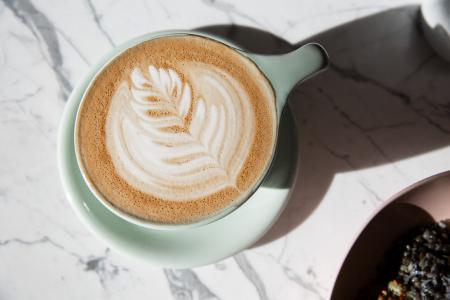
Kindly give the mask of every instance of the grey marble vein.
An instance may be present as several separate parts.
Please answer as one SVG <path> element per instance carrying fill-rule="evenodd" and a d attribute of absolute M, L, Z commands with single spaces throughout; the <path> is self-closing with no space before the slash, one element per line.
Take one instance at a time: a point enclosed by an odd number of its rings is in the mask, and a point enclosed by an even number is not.
<path fill-rule="evenodd" d="M 101 285 L 104 289 L 107 281 L 112 279 L 119 275 L 119 272 L 123 271 L 127 272 L 129 268 L 120 267 L 112 263 L 107 261 L 110 251 L 107 247 L 103 256 L 94 257 L 90 257 L 89 259 L 82 261 L 85 266 L 83 271 L 90 272 L 94 272 L 98 277 Z"/>
<path fill-rule="evenodd" d="M 365 127 L 361 125 L 352 118 L 351 118 L 349 114 L 345 111 L 337 104 L 335 100 L 330 94 L 325 92 L 322 88 L 318 87 L 317 90 L 319 94 L 323 95 L 333 108 L 334 109 L 340 114 L 340 116 L 353 126 L 359 130 L 361 132 L 365 134 L 372 131 L 379 130 L 385 128 L 392 128 L 405 126 L 414 124 L 416 122 L 400 122 L 391 124 L 372 126 L 374 127 Z"/>
<path fill-rule="evenodd" d="M 412 99 L 408 94 L 385 85 L 378 81 L 365 75 L 360 73 L 353 69 L 346 69 L 330 63 L 330 69 L 336 72 L 343 78 L 349 79 L 357 82 L 361 82 L 371 84 L 383 90 L 389 94 L 403 101 L 403 103 L 409 107 L 414 113 L 426 121 L 430 125 L 442 133 L 446 134 L 450 134 L 450 130 L 444 127 L 422 111 L 422 110 L 412 105 Z"/>
<path fill-rule="evenodd" d="M 243 252 L 240 253 L 234 256 L 234 259 L 241 270 L 251 283 L 252 283 L 256 290 L 259 296 L 259 299 L 264 300 L 268 300 L 269 298 L 266 291 L 265 286 L 262 280 L 259 275 L 254 269 Z"/>
<path fill-rule="evenodd" d="M 35 86 L 39 86 L 40 84 L 31 76 L 27 72 L 23 70 L 19 67 L 16 67 L 12 65 L 7 65 L 7 68 L 15 72 L 21 76 L 21 79 L 17 79 L 11 84 L 13 85 L 17 83 L 19 83 L 20 80 L 24 80 L 25 79 L 31 83 Z M 48 61 L 46 60 L 45 60 L 46 62 Z M 5 65 L 6 67 L 6 62 Z"/>
<path fill-rule="evenodd" d="M 292 269 L 289 267 L 282 264 L 280 264 L 282 268 L 284 274 L 287 278 L 295 283 L 300 287 L 307 290 L 317 296 L 318 299 L 325 299 L 325 298 L 317 288 L 313 285 L 307 282 L 298 274 Z M 311 272 L 312 268 L 307 271 Z"/>
<path fill-rule="evenodd" d="M 340 154 L 338 153 L 323 142 L 320 138 L 316 137 L 316 139 L 319 145 L 328 153 L 332 156 L 340 160 L 344 161 L 347 166 L 352 170 L 356 170 L 358 168 L 351 162 L 350 157 L 350 155 L 348 154 Z"/>
<path fill-rule="evenodd" d="M 91 64 L 90 62 L 87 58 L 77 46 L 73 43 L 72 39 L 67 36 L 63 31 L 56 27 L 54 27 L 57 32 L 78 55 L 88 66 Z"/>
<path fill-rule="evenodd" d="M 35 8 L 35 7 L 30 0 L 3 0 L 5 4 L 13 13 L 31 32 L 38 42 L 40 51 L 53 71 L 60 87 L 61 96 L 66 100 L 69 94 L 72 89 L 72 85 L 67 77 L 63 68 L 63 61 L 57 36 L 54 26 L 45 14 Z"/>
<path fill-rule="evenodd" d="M 450 119 L 450 101 L 445 103 L 441 103 L 437 104 L 438 103 L 434 103 L 425 95 L 418 98 L 422 101 L 423 101 L 433 108 L 437 114 L 442 114 L 443 117 L 449 119 Z"/>
<path fill-rule="evenodd" d="M 318 88 L 318 92 L 324 96 L 332 106 L 340 115 L 344 119 L 351 125 L 357 129 L 367 140 L 375 150 L 379 153 L 381 157 L 383 157 L 385 161 L 391 163 L 393 168 L 404 178 L 407 178 L 407 175 L 402 172 L 397 166 L 394 161 L 382 148 L 375 140 L 370 133 L 372 131 L 372 128 L 365 128 L 362 126 L 352 118 L 351 118 L 349 114 L 342 109 L 336 102 L 333 97 L 320 88 Z M 394 125 L 398 126 L 398 124 L 390 124 Z M 404 122 L 401 124 L 405 124 Z"/>
<path fill-rule="evenodd" d="M 217 270 L 222 271 L 226 271 L 227 269 L 227 267 L 225 263 L 221 262 L 218 262 L 214 264 L 214 266 Z"/>
<path fill-rule="evenodd" d="M 25 94 L 17 98 L 8 99 L 6 98 L 0 97 L 0 106 L 1 104 L 12 103 L 22 103 L 27 101 L 39 94 L 39 93 L 44 89 L 40 86 L 33 91 Z"/>
<path fill-rule="evenodd" d="M 98 13 L 96 9 L 91 0 L 86 0 L 87 4 L 97 26 L 100 31 L 105 37 L 110 44 L 111 46 L 115 46 L 115 43 L 109 34 L 104 28 L 101 22 L 101 17 Z"/>
<path fill-rule="evenodd" d="M 73 251 L 69 250 L 60 244 L 56 242 L 46 235 L 38 239 L 28 241 L 23 239 L 17 238 L 13 238 L 4 240 L 0 240 L 0 247 L 9 246 L 7 245 L 16 244 L 24 246 L 32 246 L 42 244 L 48 244 L 62 251 L 72 257 L 75 258 L 78 263 L 84 267 L 83 270 L 86 272 L 94 272 L 97 276 L 102 287 L 105 288 L 106 281 L 110 280 L 119 275 L 119 271 L 128 271 L 128 268 L 120 267 L 107 261 L 109 253 L 109 248 L 106 248 L 104 255 L 100 256 L 91 256 L 86 259 L 80 255 Z"/>
<path fill-rule="evenodd" d="M 385 91 L 395 97 L 401 99 L 405 103 L 410 103 L 411 101 L 410 96 L 405 93 L 396 90 L 383 84 L 380 82 L 363 74 L 359 72 L 354 69 L 347 69 L 336 65 L 331 63 L 329 66 L 330 69 L 337 73 L 343 78 L 352 80 L 356 82 L 367 83 L 371 84 Z"/>
<path fill-rule="evenodd" d="M 403 121 L 401 122 L 389 124 L 378 125 L 367 128 L 363 128 L 364 131 L 367 132 L 373 132 L 381 130 L 388 129 L 403 127 L 413 125 L 417 122 L 411 121 Z"/>
<path fill-rule="evenodd" d="M 214 293 L 210 291 L 208 287 L 203 284 L 198 277 L 192 270 L 186 269 L 175 270 L 173 269 L 164 269 L 164 273 L 167 279 L 171 293 L 176 300 L 197 300 L 220 299 Z"/>
<path fill-rule="evenodd" d="M 23 245 L 30 245 L 41 244 L 49 242 L 49 241 L 48 237 L 45 236 L 41 238 L 36 240 L 28 241 L 17 238 L 8 239 L 4 240 L 0 240 L 0 246 L 4 246 L 15 243 Z"/>
<path fill-rule="evenodd" d="M 300 19 L 288 20 L 286 23 L 287 26 L 283 33 L 284 34 L 296 28 L 304 23 L 308 21 L 325 17 L 329 18 L 331 16 L 336 16 L 340 14 L 344 14 L 355 11 L 360 12 L 366 10 L 377 10 L 387 7 L 383 5 L 381 5 L 353 6 L 341 9 L 331 10 L 327 10 L 323 12 L 314 13 Z"/>
<path fill-rule="evenodd" d="M 34 123 L 34 126 L 42 135 L 51 145 L 55 146 L 56 144 L 52 137 L 41 127 L 41 123 L 38 116 L 37 116 L 30 111 L 27 112 L 23 106 L 20 102 L 16 102 L 15 104 L 16 104 L 18 108 L 24 115 L 28 115 L 30 117 L 30 121 Z"/>
<path fill-rule="evenodd" d="M 245 13 L 244 13 L 235 6 L 234 5 L 221 0 L 202 0 L 203 3 L 213 8 L 218 10 L 227 15 L 231 22 L 232 20 L 233 22 L 233 16 L 236 16 L 246 20 L 255 25 L 256 25 L 261 28 L 266 28 L 266 26 L 251 16 Z"/>
<path fill-rule="evenodd" d="M 76 234 L 71 230 L 64 226 L 61 222 L 57 221 L 49 211 L 43 209 L 39 206 L 35 207 L 29 202 L 19 197 L 15 197 L 10 188 L 0 187 L 0 201 L 10 201 L 18 205 L 23 206 L 23 209 L 27 210 L 35 214 L 40 216 L 57 228 L 58 228 L 69 236 L 74 239 L 81 235 L 90 236 L 88 233 L 82 232 L 77 232 Z M 26 177 L 30 177 L 26 175 L 25 176 L 28 184 L 31 184 L 31 181 Z"/>
<path fill-rule="evenodd" d="M 344 161 L 351 170 L 358 170 L 357 166 L 354 165 L 350 159 L 350 156 L 346 154 L 343 155 L 338 153 L 331 148 L 329 147 L 319 139 L 318 138 L 319 144 L 323 149 L 324 149 L 332 156 L 340 160 Z M 384 200 L 365 183 L 363 181 L 361 178 L 356 179 L 360 185 L 371 194 L 376 201 L 376 203 L 375 204 L 383 201 Z M 404 174 L 400 170 L 400 175 Z"/>
<path fill-rule="evenodd" d="M 31 246 L 41 244 L 48 244 L 54 247 L 63 251 L 69 255 L 77 259 L 77 260 L 81 260 L 81 256 L 76 253 L 66 249 L 65 247 L 54 241 L 49 237 L 48 236 L 44 236 L 38 239 L 28 241 L 23 239 L 17 238 L 13 238 L 4 240 L 0 240 L 0 246 L 7 246 L 13 244 L 18 244 L 24 246 Z"/>
<path fill-rule="evenodd" d="M 325 96 L 325 97 L 336 111 L 340 114 L 340 116 L 358 130 L 367 140 L 370 144 L 386 161 L 390 163 L 400 176 L 407 179 L 407 175 L 403 173 L 403 171 L 397 167 L 395 163 L 370 134 L 369 132 L 374 130 L 372 128 L 366 129 L 357 122 L 350 117 L 350 115 L 340 108 L 331 96 L 326 93 L 321 88 L 317 88 L 319 93 Z M 349 167 L 353 169 L 357 169 L 355 165 L 351 161 L 349 155 L 342 155 L 338 154 L 333 150 L 324 144 L 322 142 L 322 146 L 326 149 L 328 153 L 335 157 L 345 161 Z M 361 179 L 357 179 L 358 183 L 376 200 L 375 204 L 383 202 L 383 199 L 373 190 L 365 183 Z M 390 126 L 398 127 L 399 126 L 404 126 L 404 121 L 401 125 L 397 124 L 391 124 Z"/>
<path fill-rule="evenodd" d="M 421 61 L 418 64 L 409 74 L 405 76 L 404 81 L 406 81 L 413 77 L 413 76 L 419 72 L 430 62 L 435 58 L 437 57 L 437 55 L 433 53 L 432 54 L 427 56 Z"/>
<path fill-rule="evenodd" d="M 278 255 L 277 254 L 277 259 L 278 261 L 282 259 L 286 252 L 288 245 L 288 239 L 289 235 L 285 235 L 283 238 L 283 242 L 282 247 Z M 288 218 L 288 226 L 291 226 L 290 218 Z"/>
<path fill-rule="evenodd" d="M 8 33 L 11 37 L 13 37 L 19 41 L 20 43 L 24 44 L 35 43 L 36 41 L 35 37 L 33 36 L 31 37 L 27 35 L 20 33 L 14 32 L 16 31 L 9 30 Z"/>
<path fill-rule="evenodd" d="M 156 1 L 161 8 L 164 12 L 166 14 L 166 18 L 169 18 L 167 19 L 171 18 L 171 15 L 169 11 L 162 1 L 156 0 L 158 1 Z"/>
<path fill-rule="evenodd" d="M 373 196 L 373 197 L 376 201 L 377 202 L 373 204 L 382 203 L 383 201 L 383 199 L 373 190 L 361 179 L 358 178 L 358 182 L 369 194 Z"/>

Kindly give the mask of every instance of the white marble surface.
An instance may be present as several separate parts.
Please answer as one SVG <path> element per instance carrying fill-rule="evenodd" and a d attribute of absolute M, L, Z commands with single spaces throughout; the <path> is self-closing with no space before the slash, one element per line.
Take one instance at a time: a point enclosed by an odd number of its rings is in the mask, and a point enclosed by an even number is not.
<path fill-rule="evenodd" d="M 371 214 L 390 196 L 417 180 L 450 168 L 450 66 L 435 55 L 422 38 L 417 26 L 416 7 L 405 7 L 366 19 L 366 15 L 417 2 L 405 0 L 239 1 L 235 0 L 173 1 L 109 1 L 3 0 L 0 6 L 0 299 L 299 299 L 326 299 L 330 294 L 336 274 L 350 243 Z M 290 100 L 300 130 L 300 169 L 294 192 L 287 209 L 273 229 L 255 247 L 216 264 L 190 270 L 164 270 L 122 257 L 94 238 L 82 225 L 69 207 L 60 184 L 56 167 L 55 146 L 59 119 L 70 90 L 88 68 L 111 47 L 134 36 L 151 31 L 174 28 L 192 28 L 214 24 L 237 24 L 255 27 L 275 34 L 291 43 L 296 43 L 321 31 L 358 18 L 363 19 L 317 37 L 330 52 L 332 64 L 328 71 L 297 88 Z M 258 44 L 262 52 L 268 50 Z"/>

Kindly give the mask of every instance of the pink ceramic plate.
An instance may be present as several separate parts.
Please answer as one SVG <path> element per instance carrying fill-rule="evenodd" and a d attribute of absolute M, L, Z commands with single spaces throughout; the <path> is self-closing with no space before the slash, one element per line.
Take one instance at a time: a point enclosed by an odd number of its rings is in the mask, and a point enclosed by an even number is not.
<path fill-rule="evenodd" d="M 415 227 L 429 223 L 450 218 L 450 171 L 448 171 L 425 179 L 409 187 L 393 197 L 382 207 L 376 212 L 361 232 L 353 244 L 345 259 L 337 276 L 332 293 L 331 299 L 347 300 L 356 299 L 360 291 L 384 276 L 378 269 L 388 250 L 401 236 Z M 379 291 L 374 286 L 374 300 Z M 383 282 L 388 283 L 389 278 Z"/>

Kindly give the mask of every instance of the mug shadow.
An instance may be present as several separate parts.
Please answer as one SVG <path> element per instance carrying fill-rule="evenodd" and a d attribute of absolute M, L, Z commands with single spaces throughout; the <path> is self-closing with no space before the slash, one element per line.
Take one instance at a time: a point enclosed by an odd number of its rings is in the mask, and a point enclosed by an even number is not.
<path fill-rule="evenodd" d="M 419 24 L 419 12 L 417 4 L 389 10 L 341 25 L 300 42 L 294 45 L 270 33 L 252 28 L 235 25 L 220 25 L 197 28 L 196 30 L 217 34 L 252 52 L 263 54 L 278 54 L 288 52 L 307 42 L 318 42 L 324 46 L 330 57 L 330 66 L 326 71 L 296 87 L 290 94 L 288 103 L 297 125 L 298 153 L 297 176 L 292 188 L 290 200 L 280 218 L 264 237 L 252 247 L 256 247 L 280 238 L 302 224 L 317 207 L 326 194 L 335 175 L 398 161 L 450 145 L 450 96 L 448 84 L 450 80 L 450 65 L 436 55 L 424 39 Z M 393 164 L 394 171 L 408 179 L 408 174 L 396 168 Z"/>

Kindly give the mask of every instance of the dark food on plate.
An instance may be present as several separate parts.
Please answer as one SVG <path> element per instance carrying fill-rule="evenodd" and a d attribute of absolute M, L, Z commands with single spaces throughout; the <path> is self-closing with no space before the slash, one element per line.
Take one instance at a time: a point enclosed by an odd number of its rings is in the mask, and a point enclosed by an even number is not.
<path fill-rule="evenodd" d="M 407 244 L 403 249 L 403 254 L 401 262 L 396 278 L 391 281 L 387 284 L 387 288 L 382 290 L 378 296 L 378 300 L 438 300 L 450 300 L 450 227 L 448 222 L 440 222 L 427 226 L 423 227 L 416 231 L 413 239 L 407 240 Z"/>

